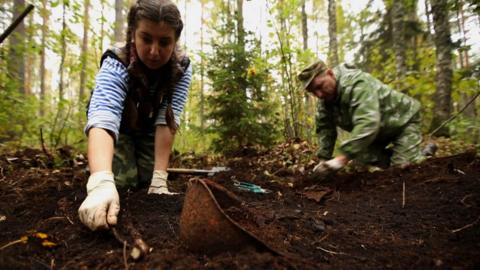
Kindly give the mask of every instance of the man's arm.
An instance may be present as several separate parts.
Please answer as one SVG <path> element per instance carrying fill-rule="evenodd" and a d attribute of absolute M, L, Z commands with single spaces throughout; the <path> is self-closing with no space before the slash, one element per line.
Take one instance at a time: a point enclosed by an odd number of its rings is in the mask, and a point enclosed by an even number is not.
<path fill-rule="evenodd" d="M 353 111 L 352 114 L 352 119 L 353 129 L 351 133 L 351 137 L 340 146 L 341 152 L 346 155 L 349 159 L 353 159 L 369 145 L 374 141 L 380 129 L 381 119 L 379 100 L 377 91 L 368 83 L 363 81 L 358 83 L 357 83 L 352 91 L 352 98 L 350 104 Z"/>
<path fill-rule="evenodd" d="M 336 128 L 333 117 L 332 109 L 331 107 L 327 107 L 323 100 L 319 100 L 317 108 L 316 123 L 316 131 L 318 142 L 319 147 L 317 151 L 317 156 L 321 159 L 325 160 L 331 158 L 334 148 L 337 136 Z"/>

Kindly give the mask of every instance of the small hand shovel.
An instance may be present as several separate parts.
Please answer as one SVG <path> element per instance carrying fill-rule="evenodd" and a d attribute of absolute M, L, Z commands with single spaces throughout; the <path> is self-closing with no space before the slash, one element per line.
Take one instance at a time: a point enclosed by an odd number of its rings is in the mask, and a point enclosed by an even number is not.
<path fill-rule="evenodd" d="M 200 169 L 179 168 L 168 168 L 167 171 L 169 173 L 185 174 L 196 175 L 203 175 L 212 176 L 217 173 L 221 172 L 228 171 L 231 169 L 227 167 L 212 167 L 210 170 Z"/>

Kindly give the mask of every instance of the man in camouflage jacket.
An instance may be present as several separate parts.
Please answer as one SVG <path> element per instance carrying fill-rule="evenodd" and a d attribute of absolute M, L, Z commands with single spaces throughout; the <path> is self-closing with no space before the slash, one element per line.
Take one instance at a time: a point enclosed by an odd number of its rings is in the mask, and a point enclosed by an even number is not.
<path fill-rule="evenodd" d="M 420 149 L 420 145 L 422 138 L 421 130 L 420 103 L 414 99 L 402 93 L 395 91 L 369 74 L 345 64 L 330 69 L 320 60 L 306 68 L 298 76 L 304 89 L 319 98 L 316 120 L 316 131 L 319 141 L 319 149 L 316 155 L 322 160 L 314 169 L 315 173 L 324 173 L 339 170 L 350 160 L 356 160 L 366 164 L 370 164 L 378 166 L 401 165 L 418 162 L 424 159 Z M 350 138 L 341 143 L 339 151 L 341 154 L 332 159 L 333 151 L 337 137 L 337 126 L 351 133 Z"/>

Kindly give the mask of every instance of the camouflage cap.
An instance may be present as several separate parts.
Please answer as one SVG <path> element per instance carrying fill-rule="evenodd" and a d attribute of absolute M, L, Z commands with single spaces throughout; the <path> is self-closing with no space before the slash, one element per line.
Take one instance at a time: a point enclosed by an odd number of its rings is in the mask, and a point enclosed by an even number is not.
<path fill-rule="evenodd" d="M 317 61 L 310 65 L 298 74 L 297 77 L 301 84 L 301 89 L 305 90 L 311 82 L 315 76 L 327 70 L 327 67 L 325 63 L 321 60 L 317 60 Z"/>

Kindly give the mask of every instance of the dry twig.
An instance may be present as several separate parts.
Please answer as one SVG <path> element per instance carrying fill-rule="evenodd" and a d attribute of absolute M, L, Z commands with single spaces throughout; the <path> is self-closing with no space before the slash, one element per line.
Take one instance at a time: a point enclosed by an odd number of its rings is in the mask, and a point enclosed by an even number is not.
<path fill-rule="evenodd" d="M 46 219 L 39 222 L 37 226 L 41 226 L 45 225 L 45 223 L 56 220 L 61 220 L 66 219 L 69 223 L 73 225 L 74 224 L 72 220 L 67 216 L 53 216 L 55 217 L 51 217 Z"/>
<path fill-rule="evenodd" d="M 44 129 L 40 128 L 40 138 L 42 149 L 42 150 L 46 156 L 49 160 L 49 161 L 53 161 L 54 159 L 53 157 L 47 149 L 45 143 L 43 135 L 43 130 Z"/>
<path fill-rule="evenodd" d="M 472 227 L 477 224 L 480 220 L 480 215 L 475 221 L 462 227 L 458 229 L 451 230 L 452 233 L 456 233 L 466 229 Z"/>
<path fill-rule="evenodd" d="M 20 239 L 13 241 L 4 245 L 1 248 L 0 246 L 0 250 L 2 250 L 10 246 L 20 243 L 24 242 L 26 240 Z"/>
<path fill-rule="evenodd" d="M 473 196 L 473 194 L 469 194 L 465 196 L 464 196 L 461 201 L 462 204 L 466 207 L 467 207 L 467 208 L 472 206 L 472 205 L 465 202 L 467 199 Z"/>
<path fill-rule="evenodd" d="M 65 216 L 67 220 L 68 220 L 71 225 L 75 224 L 74 223 L 68 216 Z"/>
<path fill-rule="evenodd" d="M 331 235 L 328 233 L 327 234 L 317 241 L 317 243 L 319 243 L 323 241 Z"/>
<path fill-rule="evenodd" d="M 346 253 L 342 252 L 336 252 L 325 249 L 321 247 L 315 247 L 320 250 L 321 250 L 330 254 L 337 255 L 347 255 Z"/>

